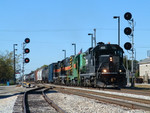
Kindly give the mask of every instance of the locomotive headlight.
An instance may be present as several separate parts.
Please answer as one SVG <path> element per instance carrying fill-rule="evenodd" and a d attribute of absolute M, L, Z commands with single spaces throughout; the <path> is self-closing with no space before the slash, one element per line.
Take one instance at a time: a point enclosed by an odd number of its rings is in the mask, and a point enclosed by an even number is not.
<path fill-rule="evenodd" d="M 119 72 L 122 72 L 122 70 L 119 70 Z"/>
<path fill-rule="evenodd" d="M 105 69 L 103 69 L 103 72 L 106 73 L 108 71 Z"/>
<path fill-rule="evenodd" d="M 110 62 L 114 61 L 113 60 L 112 56 L 111 58 L 110 56 Z"/>

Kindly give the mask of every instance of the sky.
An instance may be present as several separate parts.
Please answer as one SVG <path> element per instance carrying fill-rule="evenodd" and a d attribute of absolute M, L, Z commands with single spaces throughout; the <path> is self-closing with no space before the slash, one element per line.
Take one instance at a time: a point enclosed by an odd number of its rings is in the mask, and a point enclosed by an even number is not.
<path fill-rule="evenodd" d="M 30 60 L 29 64 L 25 64 L 25 74 L 29 73 L 44 65 L 48 65 L 54 62 L 61 61 L 64 57 L 64 52 L 61 50 L 66 50 L 66 56 L 68 57 L 74 54 L 74 47 L 71 43 L 76 43 L 77 54 L 82 48 L 83 52 L 87 50 L 91 45 L 91 36 L 88 35 L 88 33 L 94 33 L 93 29 L 96 28 L 96 41 L 101 42 L 114 44 L 118 44 L 118 23 L 117 19 L 114 19 L 113 16 L 120 16 L 120 45 L 124 50 L 125 54 L 123 55 L 127 55 L 130 60 L 131 58 L 131 51 L 125 50 L 123 45 L 127 42 L 131 42 L 131 38 L 124 34 L 124 27 L 131 27 L 127 20 L 124 19 L 124 15 L 126 12 L 130 12 L 134 21 L 134 48 L 136 51 L 136 60 L 141 60 L 147 58 L 147 51 L 150 50 L 150 5 L 150 0 L 0 0 L 0 54 L 5 53 L 5 51 L 13 52 L 13 44 L 18 44 L 16 53 L 18 55 L 23 53 L 22 44 L 27 37 L 30 38 L 30 43 L 25 46 L 30 49 L 30 53 L 26 55 Z M 22 67 L 22 59 L 20 59 L 20 64 Z"/>

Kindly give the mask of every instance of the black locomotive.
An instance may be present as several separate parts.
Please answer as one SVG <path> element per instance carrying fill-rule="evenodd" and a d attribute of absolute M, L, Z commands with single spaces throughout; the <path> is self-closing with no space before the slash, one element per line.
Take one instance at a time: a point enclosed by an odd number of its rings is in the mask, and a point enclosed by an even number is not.
<path fill-rule="evenodd" d="M 108 85 L 112 85 L 120 87 L 122 87 L 126 86 L 127 83 L 126 74 L 125 68 L 123 64 L 123 50 L 119 45 L 115 44 L 104 44 L 103 42 L 99 42 L 97 46 L 94 48 L 90 48 L 85 52 L 85 56 L 84 57 L 86 60 L 86 64 L 84 68 L 87 70 L 80 74 L 81 79 L 81 83 L 88 86 L 89 85 L 95 86 Z"/>

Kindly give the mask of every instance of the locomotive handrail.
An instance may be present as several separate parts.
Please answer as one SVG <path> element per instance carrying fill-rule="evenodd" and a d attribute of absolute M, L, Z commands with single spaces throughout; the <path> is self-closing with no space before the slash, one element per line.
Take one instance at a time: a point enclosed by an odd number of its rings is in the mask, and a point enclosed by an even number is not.
<path fill-rule="evenodd" d="M 125 68 L 124 64 L 122 64 L 125 70 L 127 71 L 126 66 Z"/>
<path fill-rule="evenodd" d="M 98 76 L 98 72 L 102 64 L 101 62 L 97 70 L 97 74 Z"/>

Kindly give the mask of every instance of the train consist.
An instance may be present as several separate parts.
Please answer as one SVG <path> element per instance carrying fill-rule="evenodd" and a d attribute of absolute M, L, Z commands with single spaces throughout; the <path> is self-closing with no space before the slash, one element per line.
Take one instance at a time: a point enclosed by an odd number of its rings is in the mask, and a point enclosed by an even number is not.
<path fill-rule="evenodd" d="M 30 81 L 39 82 L 51 83 L 58 84 L 81 86 L 87 86 L 100 87 L 106 85 L 111 85 L 119 87 L 125 87 L 127 83 L 125 68 L 123 64 L 123 50 L 119 45 L 115 44 L 104 44 L 103 42 L 99 42 L 96 47 L 92 48 L 90 48 L 86 51 L 82 53 L 76 54 L 78 55 L 73 55 L 62 60 L 51 64 L 46 67 L 41 68 L 36 70 L 36 71 L 29 74 L 26 78 L 26 80 Z"/>

